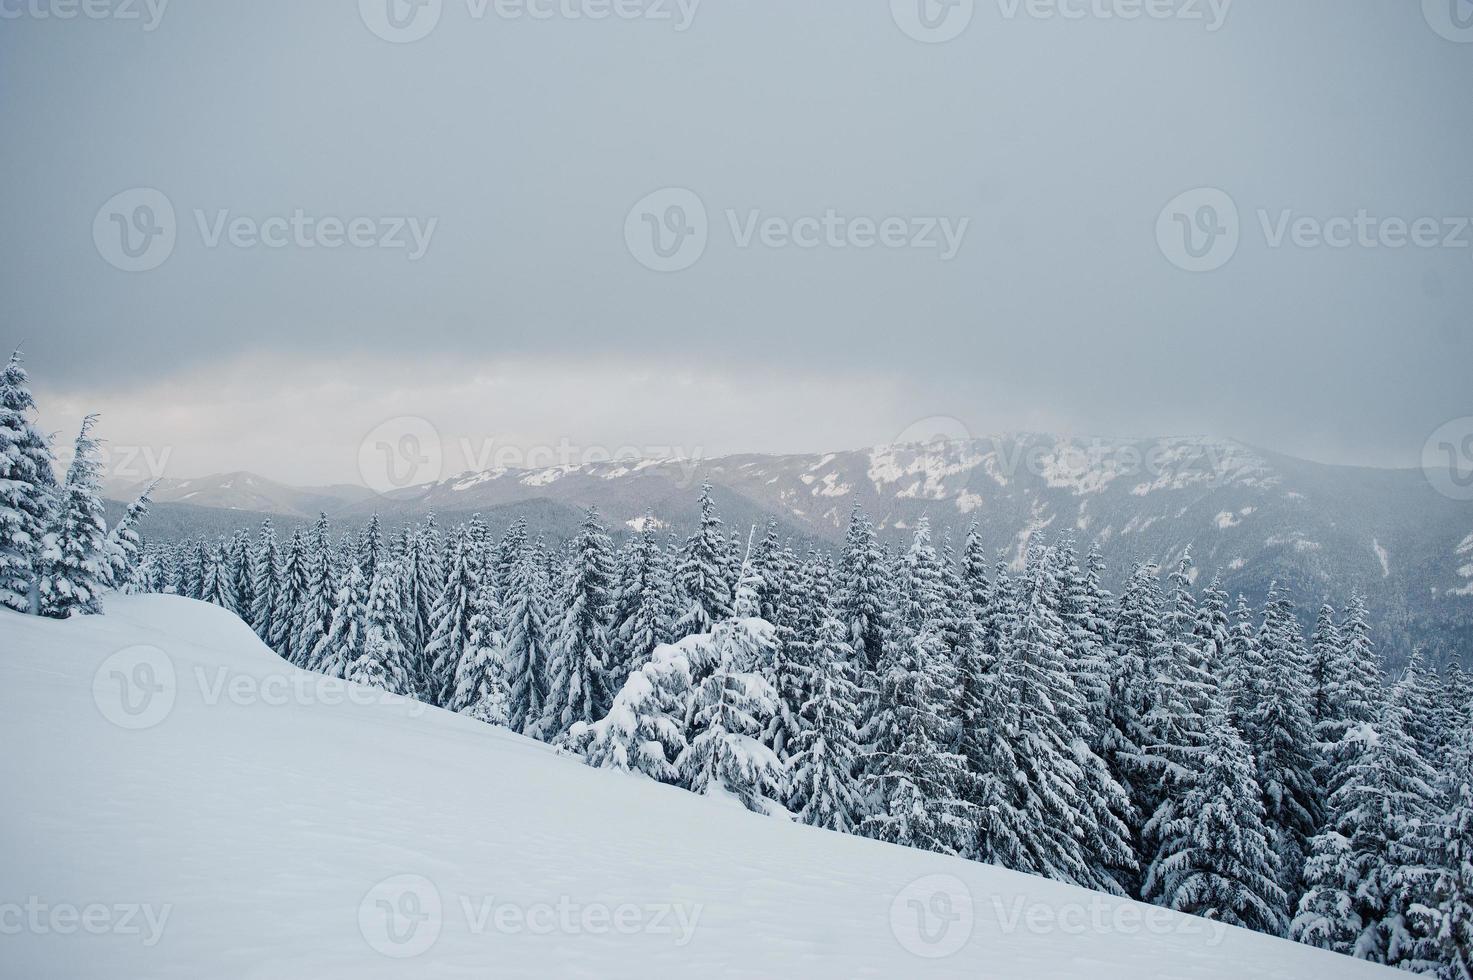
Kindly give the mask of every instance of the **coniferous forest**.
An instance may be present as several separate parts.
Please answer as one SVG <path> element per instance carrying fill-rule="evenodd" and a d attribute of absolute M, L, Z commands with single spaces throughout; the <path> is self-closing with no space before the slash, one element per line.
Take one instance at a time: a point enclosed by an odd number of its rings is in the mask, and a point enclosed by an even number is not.
<path fill-rule="evenodd" d="M 904 549 L 891 551 L 856 507 L 841 551 L 797 553 L 775 529 L 728 529 L 703 491 L 699 529 L 684 541 L 660 535 L 651 522 L 617 549 L 592 507 L 575 538 L 552 542 L 522 522 L 494 529 L 478 518 L 460 526 L 332 527 L 325 515 L 309 526 L 155 548 L 140 537 L 146 494 L 110 529 L 103 518 L 94 418 L 83 423 L 68 470 L 58 476 L 18 354 L 0 375 L 0 601 L 14 610 L 57 618 L 104 612 L 107 591 L 174 593 L 230 609 L 289 664 L 435 705 L 550 743 L 583 759 L 822 828 L 968 858 L 1129 897 L 1427 975 L 1473 977 L 1473 680 L 1455 663 L 1440 669 L 1416 657 L 1395 677 L 1382 671 L 1361 597 L 1340 595 L 1314 609 L 1278 586 L 1259 607 L 1221 590 L 1209 569 L 1139 563 L 1118 596 L 1104 589 L 1106 559 L 1062 536 L 1012 556 L 986 553 L 974 528 L 956 538 L 922 523 Z"/>

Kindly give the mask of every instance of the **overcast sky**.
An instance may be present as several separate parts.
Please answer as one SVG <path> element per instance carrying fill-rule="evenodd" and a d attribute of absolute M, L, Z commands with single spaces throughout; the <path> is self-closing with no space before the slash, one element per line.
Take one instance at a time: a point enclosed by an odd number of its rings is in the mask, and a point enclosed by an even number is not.
<path fill-rule="evenodd" d="M 388 418 L 425 417 L 448 439 L 701 451 L 815 451 L 887 442 L 928 416 L 948 416 L 975 434 L 1027 429 L 1106 435 L 1213 434 L 1319 460 L 1414 466 L 1429 432 L 1473 410 L 1473 167 L 1473 36 L 1447 15 L 1454 0 L 1216 0 L 1151 0 L 1157 16 L 1103 16 L 1144 9 L 1132 0 L 961 0 L 806 0 L 802 3 L 635 0 L 529 0 L 550 18 L 514 17 L 520 0 L 255 1 L 245 4 L 93 0 L 106 19 L 39 17 L 69 9 L 55 0 L 4 0 L 0 30 L 0 342 L 25 345 L 48 426 L 68 431 L 93 408 L 108 439 L 168 454 L 170 476 L 246 468 L 292 482 L 356 481 L 359 442 Z"/>

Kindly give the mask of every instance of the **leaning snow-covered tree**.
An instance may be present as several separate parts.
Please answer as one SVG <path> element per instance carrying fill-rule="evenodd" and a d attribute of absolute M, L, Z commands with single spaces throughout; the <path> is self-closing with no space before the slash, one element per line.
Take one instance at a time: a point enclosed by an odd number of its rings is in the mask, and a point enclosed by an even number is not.
<path fill-rule="evenodd" d="M 138 525 L 146 515 L 151 501 L 151 495 L 157 485 L 157 480 L 146 488 L 128 507 L 124 515 L 109 532 L 104 545 L 107 561 L 107 586 L 125 594 L 141 591 L 142 587 L 139 577 L 143 557 L 144 543 L 138 531 Z"/>

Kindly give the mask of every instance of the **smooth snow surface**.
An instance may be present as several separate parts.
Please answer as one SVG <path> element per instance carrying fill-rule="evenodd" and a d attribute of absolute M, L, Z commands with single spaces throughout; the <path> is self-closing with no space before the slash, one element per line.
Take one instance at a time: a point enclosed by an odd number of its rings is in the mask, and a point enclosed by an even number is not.
<path fill-rule="evenodd" d="M 344 688 L 288 668 L 233 617 L 217 608 L 171 596 L 111 597 L 107 616 L 52 623 L 0 610 L 0 723 L 3 727 L 4 828 L 0 838 L 0 975 L 9 978 L 163 978 L 710 977 L 1206 978 L 1395 976 L 1361 962 L 990 867 L 809 829 L 611 771 L 594 770 L 538 744 L 465 718 Z"/>

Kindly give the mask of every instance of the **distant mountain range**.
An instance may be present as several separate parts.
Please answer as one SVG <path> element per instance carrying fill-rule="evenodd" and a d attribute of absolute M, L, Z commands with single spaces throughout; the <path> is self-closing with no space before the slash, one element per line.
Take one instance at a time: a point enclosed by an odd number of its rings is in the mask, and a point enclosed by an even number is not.
<path fill-rule="evenodd" d="M 305 522 L 320 512 L 356 524 L 377 511 L 390 525 L 434 512 L 449 523 L 479 512 L 497 524 L 521 515 L 555 536 L 570 533 L 584 508 L 595 503 L 614 532 L 628 531 L 648 520 L 683 535 L 694 522 L 699 483 L 710 481 L 727 527 L 740 534 L 773 518 L 801 546 L 838 544 L 854 503 L 863 506 L 892 547 L 899 548 L 922 517 L 929 517 L 939 539 L 949 527 L 956 545 L 975 520 L 989 546 L 1020 562 L 1030 541 L 1072 536 L 1082 550 L 1097 544 L 1110 562 L 1116 584 L 1136 559 L 1172 564 L 1190 547 L 1201 584 L 1219 574 L 1227 590 L 1258 600 L 1275 578 L 1291 584 L 1307 618 L 1326 599 L 1341 602 L 1354 587 L 1367 594 L 1384 643 L 1398 660 L 1418 645 L 1436 662 L 1473 651 L 1473 505 L 1439 495 L 1419 471 L 1330 466 L 1264 452 L 1233 442 L 1202 439 L 1082 440 L 1034 434 L 989 438 L 805 455 L 741 455 L 701 461 L 629 460 L 531 470 L 494 468 L 383 496 L 352 486 L 294 488 L 247 472 L 160 483 L 150 532 L 162 539 L 227 532 L 271 515 L 280 525 Z M 126 486 L 114 495 L 125 501 L 139 488 Z"/>

